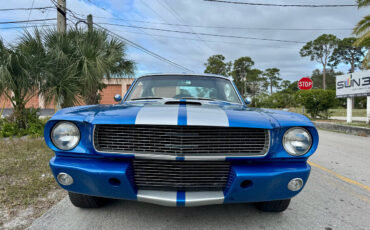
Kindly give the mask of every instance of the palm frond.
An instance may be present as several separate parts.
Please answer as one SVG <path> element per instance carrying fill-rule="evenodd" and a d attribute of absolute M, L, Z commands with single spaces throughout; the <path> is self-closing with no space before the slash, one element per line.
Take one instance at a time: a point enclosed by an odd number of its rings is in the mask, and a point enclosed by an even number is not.
<path fill-rule="evenodd" d="M 364 33 L 365 33 L 370 30 L 370 15 L 368 15 L 363 18 L 363 19 L 359 21 L 353 30 L 353 33 L 359 36 L 360 36 Z"/>
<path fill-rule="evenodd" d="M 370 0 L 357 0 L 357 3 L 359 8 L 369 6 L 370 4 Z"/>

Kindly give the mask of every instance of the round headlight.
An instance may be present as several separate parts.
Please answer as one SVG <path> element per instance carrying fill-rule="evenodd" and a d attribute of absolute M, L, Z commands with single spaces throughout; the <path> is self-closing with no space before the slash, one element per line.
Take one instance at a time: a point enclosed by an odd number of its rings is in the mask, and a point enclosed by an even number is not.
<path fill-rule="evenodd" d="M 74 123 L 70 122 L 58 122 L 53 128 L 51 134 L 51 139 L 54 145 L 58 148 L 62 150 L 70 150 L 77 146 L 78 143 L 80 139 L 80 132 L 78 128 Z"/>
<path fill-rule="evenodd" d="M 303 155 L 308 152 L 311 147 L 312 143 L 312 139 L 310 134 L 306 129 L 297 127 L 295 127 L 287 130 L 284 135 L 283 140 L 283 145 L 286 151 L 291 155 L 295 156 L 299 156 Z"/>

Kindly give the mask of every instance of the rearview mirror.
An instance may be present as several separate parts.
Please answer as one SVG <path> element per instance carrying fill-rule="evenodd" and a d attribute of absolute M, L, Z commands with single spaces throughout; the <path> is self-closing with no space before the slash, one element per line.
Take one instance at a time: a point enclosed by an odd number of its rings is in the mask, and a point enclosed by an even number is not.
<path fill-rule="evenodd" d="M 116 102 L 120 102 L 122 99 L 122 98 L 120 94 L 116 94 L 114 97 L 114 99 Z"/>
<path fill-rule="evenodd" d="M 252 103 L 252 99 L 248 97 L 249 98 L 245 98 L 245 103 L 248 105 Z"/>

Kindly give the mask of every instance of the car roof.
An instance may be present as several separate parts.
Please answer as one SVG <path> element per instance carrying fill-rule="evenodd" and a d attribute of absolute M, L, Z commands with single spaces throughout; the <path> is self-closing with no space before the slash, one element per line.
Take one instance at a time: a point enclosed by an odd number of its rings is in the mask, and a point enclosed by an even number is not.
<path fill-rule="evenodd" d="M 138 79 L 143 77 L 154 76 L 175 76 L 173 77 L 180 76 L 192 76 L 209 77 L 217 77 L 225 79 L 231 80 L 233 79 L 225 76 L 214 74 L 201 73 L 199 74 L 193 73 L 195 74 L 183 73 L 154 73 L 152 74 L 146 74 L 138 77 Z"/>

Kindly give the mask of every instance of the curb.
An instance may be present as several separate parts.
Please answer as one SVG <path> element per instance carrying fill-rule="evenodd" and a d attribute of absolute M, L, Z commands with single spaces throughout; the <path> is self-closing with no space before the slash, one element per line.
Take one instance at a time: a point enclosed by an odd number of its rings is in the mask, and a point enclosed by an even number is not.
<path fill-rule="evenodd" d="M 353 126 L 341 125 L 328 122 L 319 122 L 315 121 L 313 122 L 316 127 L 316 128 L 323 129 L 327 130 L 340 132 L 348 134 L 356 135 L 361 136 L 370 137 L 370 128 Z"/>

